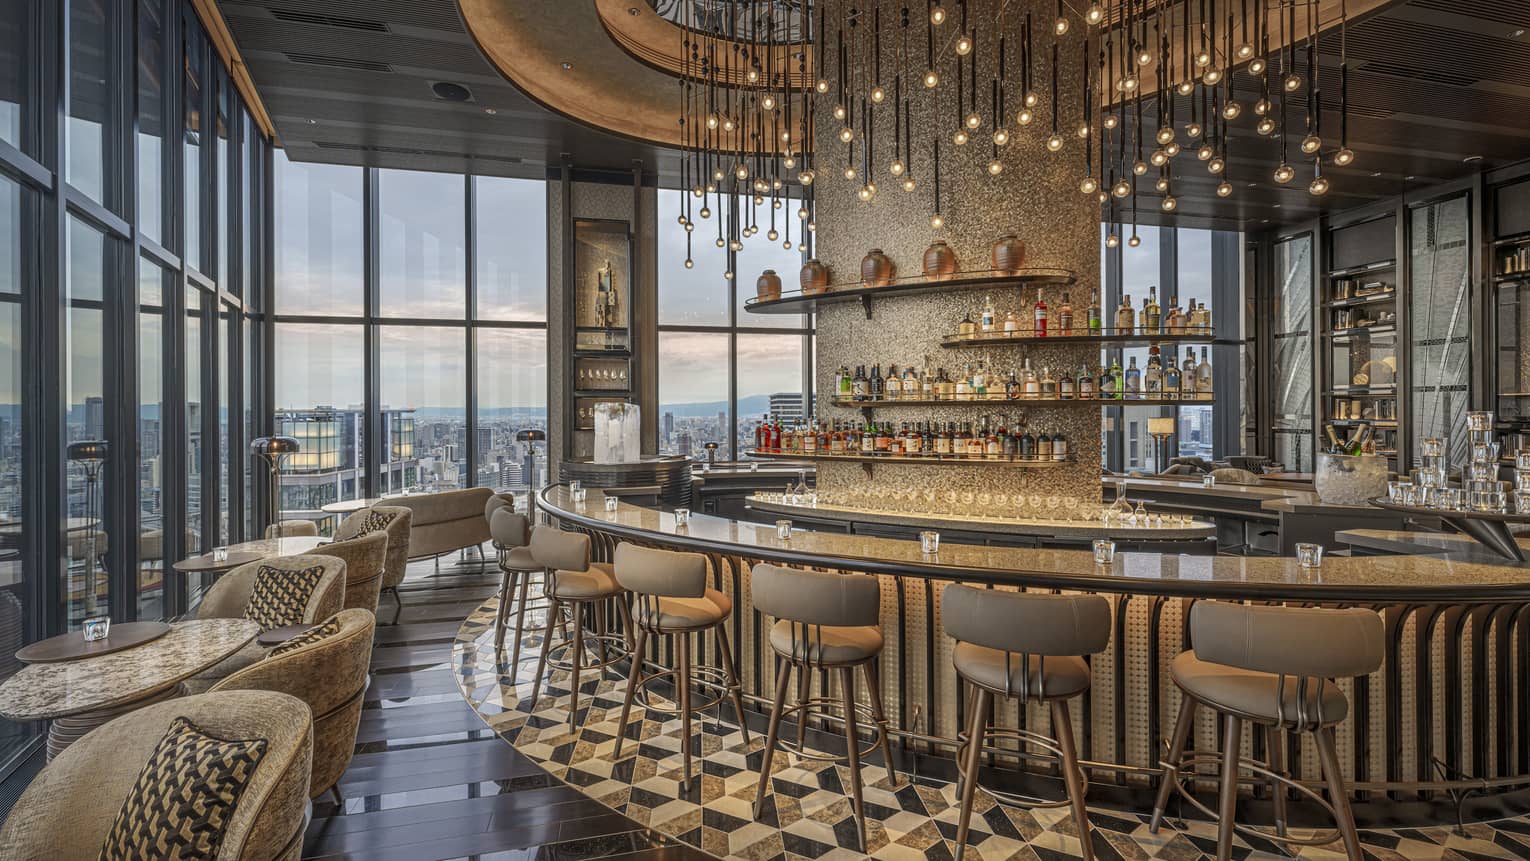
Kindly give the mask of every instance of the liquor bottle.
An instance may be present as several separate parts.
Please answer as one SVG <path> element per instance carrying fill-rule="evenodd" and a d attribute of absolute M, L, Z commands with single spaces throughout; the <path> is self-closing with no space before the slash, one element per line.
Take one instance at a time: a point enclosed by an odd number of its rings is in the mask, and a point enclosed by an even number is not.
<path fill-rule="evenodd" d="M 1142 394 L 1142 387 L 1141 372 L 1137 366 L 1136 356 L 1132 356 L 1125 372 L 1124 385 L 1124 396 L 1129 399 L 1140 399 Z"/>
<path fill-rule="evenodd" d="M 817 448 L 820 452 L 829 450 L 831 443 L 832 434 L 830 428 L 829 423 L 825 421 L 820 421 L 818 425 Z"/>
<path fill-rule="evenodd" d="M 970 437 L 966 423 L 961 423 L 956 426 L 956 429 L 952 436 L 950 448 L 952 456 L 965 457 L 967 452 L 967 447 Z"/>
<path fill-rule="evenodd" d="M 1098 375 L 1100 398 L 1104 400 L 1109 400 L 1116 399 L 1118 395 L 1116 378 L 1112 374 L 1111 368 L 1102 365 L 1099 369 Z"/>
<path fill-rule="evenodd" d="M 1185 357 L 1180 366 L 1182 386 L 1182 400 L 1195 400 L 1195 384 L 1197 370 L 1193 347 L 1187 347 Z"/>
<path fill-rule="evenodd" d="M 969 312 L 958 325 L 958 337 L 963 340 L 970 339 L 976 334 L 976 324 L 972 321 Z"/>
<path fill-rule="evenodd" d="M 987 375 L 984 363 L 980 360 L 976 365 L 973 371 L 971 385 L 973 398 L 980 400 L 986 398 L 987 394 Z"/>
<path fill-rule="evenodd" d="M 916 424 L 914 427 L 906 432 L 903 445 L 905 454 L 917 455 L 921 453 L 923 438 Z"/>
<path fill-rule="evenodd" d="M 1011 369 L 1004 388 L 1005 394 L 1005 398 L 1009 400 L 1016 400 L 1022 398 L 1022 386 L 1016 375 L 1015 371 Z"/>
<path fill-rule="evenodd" d="M 1116 389 L 1115 398 L 1120 399 L 1124 397 L 1124 385 L 1125 387 L 1124 373 L 1118 359 L 1113 359 L 1110 366 L 1110 372 L 1115 384 Z"/>
<path fill-rule="evenodd" d="M 950 455 L 952 447 L 952 437 L 949 422 L 935 435 L 934 446 L 934 452 L 938 455 Z"/>
<path fill-rule="evenodd" d="M 816 453 L 818 450 L 819 431 L 817 419 L 815 417 L 809 424 L 807 428 L 801 437 L 802 450 L 806 453 Z"/>
<path fill-rule="evenodd" d="M 890 455 L 900 455 L 904 453 L 904 448 L 903 443 L 906 433 L 906 425 L 903 430 L 895 433 L 891 432 L 889 427 L 889 440 L 886 449 L 886 453 Z"/>
<path fill-rule="evenodd" d="M 1055 400 L 1059 398 L 1058 389 L 1058 383 L 1051 371 L 1049 366 L 1044 366 L 1040 378 L 1040 398 L 1048 400 Z"/>
<path fill-rule="evenodd" d="M 1091 297 L 1090 304 L 1087 310 L 1087 326 L 1088 334 L 1093 335 L 1097 335 L 1101 332 L 1102 324 L 1102 316 L 1101 309 L 1099 305 L 1099 297 L 1097 288 L 1091 291 Z"/>
<path fill-rule="evenodd" d="M 1026 356 L 1021 373 L 1022 395 L 1023 399 L 1035 399 L 1040 397 L 1040 381 L 1030 363 L 1030 358 Z"/>
<path fill-rule="evenodd" d="M 1053 434 L 1052 445 L 1052 458 L 1054 462 L 1066 461 L 1069 455 L 1068 442 L 1061 432 Z"/>
<path fill-rule="evenodd" d="M 1175 366 L 1175 358 L 1171 352 L 1166 358 L 1166 364 L 1164 370 L 1164 398 L 1171 400 L 1179 399 L 1181 395 L 1181 383 L 1182 379 L 1180 370 Z"/>
<path fill-rule="evenodd" d="M 1053 438 L 1044 432 L 1038 436 L 1036 443 L 1036 456 L 1038 460 L 1049 461 L 1053 460 Z"/>
<path fill-rule="evenodd" d="M 964 373 L 957 378 L 954 385 L 954 395 L 957 400 L 970 400 L 972 396 L 971 386 L 972 374 L 972 369 L 970 363 L 964 366 Z"/>
<path fill-rule="evenodd" d="M 1059 399 L 1064 400 L 1073 400 L 1076 396 L 1076 382 L 1072 374 L 1063 371 L 1058 377 L 1057 382 Z"/>
<path fill-rule="evenodd" d="M 939 368 L 937 373 L 936 382 L 936 390 L 938 399 L 950 400 L 955 398 L 955 384 L 949 377 L 944 368 Z"/>
<path fill-rule="evenodd" d="M 1096 382 L 1089 369 L 1088 364 L 1081 366 L 1077 379 L 1077 400 L 1094 400 L 1097 396 Z"/>
<path fill-rule="evenodd" d="M 852 383 L 852 399 L 856 401 L 862 401 L 866 399 L 868 394 L 868 382 L 865 373 L 865 369 L 864 365 L 858 365 Z"/>
<path fill-rule="evenodd" d="M 920 392 L 920 380 L 911 365 L 904 368 L 902 380 L 902 388 L 901 397 L 905 399 L 918 399 Z"/>
<path fill-rule="evenodd" d="M 849 400 L 853 398 L 853 376 L 847 367 L 843 364 L 836 373 L 836 389 L 837 397 L 842 400 Z"/>
<path fill-rule="evenodd" d="M 1073 311 L 1068 294 L 1064 292 L 1057 313 L 1057 319 L 1059 334 L 1063 336 L 1071 336 L 1073 324 Z"/>
<path fill-rule="evenodd" d="M 1192 323 L 1192 328 L 1196 331 L 1202 333 L 1209 334 L 1213 332 L 1213 328 L 1211 311 L 1207 308 L 1204 301 L 1199 303 L 1197 310 L 1197 320 Z"/>
<path fill-rule="evenodd" d="M 921 449 L 923 453 L 931 453 L 934 449 L 934 442 L 936 434 L 932 429 L 931 422 L 927 421 L 923 424 L 921 436 Z"/>
<path fill-rule="evenodd" d="M 1038 287 L 1037 298 L 1033 307 L 1034 333 L 1035 337 L 1046 337 L 1048 333 L 1048 323 L 1049 309 L 1044 300 L 1042 289 Z"/>
<path fill-rule="evenodd" d="M 1018 337 L 1027 334 L 1022 328 L 1022 321 L 1018 311 L 1012 310 L 1006 313 L 1003 323 L 1003 331 L 1006 337 Z"/>
<path fill-rule="evenodd" d="M 985 418 L 984 451 L 985 457 L 989 459 L 998 459 L 1002 453 L 1002 438 L 1000 430 L 992 428 Z"/>
<path fill-rule="evenodd" d="M 890 426 L 888 423 L 884 422 L 877 427 L 874 443 L 874 450 L 878 453 L 886 453 L 890 445 L 892 437 Z"/>
<path fill-rule="evenodd" d="M 1129 335 L 1135 331 L 1135 312 L 1132 307 L 1129 295 L 1123 295 L 1122 301 L 1116 312 L 1115 319 L 1115 335 Z"/>
<path fill-rule="evenodd" d="M 832 429 L 829 440 L 829 452 L 833 454 L 843 454 L 846 449 L 846 437 L 839 419 L 833 421 Z"/>
<path fill-rule="evenodd" d="M 967 456 L 978 458 L 985 456 L 986 451 L 986 416 L 984 422 L 984 426 L 975 427 L 969 437 L 967 443 Z"/>
<path fill-rule="evenodd" d="M 897 400 L 901 393 L 901 388 L 900 373 L 896 364 L 889 364 L 888 375 L 884 378 L 883 395 L 883 399 L 891 401 Z"/>
<path fill-rule="evenodd" d="M 797 450 L 798 446 L 798 437 L 795 424 L 789 422 L 784 428 L 779 450 L 786 452 L 793 452 Z"/>
<path fill-rule="evenodd" d="M 773 417 L 767 440 L 767 451 L 778 452 L 781 450 L 781 441 L 782 435 L 780 422 L 778 418 Z"/>
<path fill-rule="evenodd" d="M 859 437 L 860 443 L 860 451 L 864 454 L 870 454 L 875 452 L 875 436 L 871 425 L 864 421 L 861 426 Z"/>
<path fill-rule="evenodd" d="M 1141 321 L 1143 333 L 1155 334 L 1159 332 L 1162 324 L 1162 318 L 1161 307 L 1157 301 L 1156 285 L 1152 285 L 1149 296 L 1145 301 Z"/>
<path fill-rule="evenodd" d="M 1156 344 L 1150 347 L 1144 375 L 1144 395 L 1150 399 L 1158 399 L 1162 398 L 1163 382 L 1163 372 L 1159 348 Z"/>
<path fill-rule="evenodd" d="M 1171 306 L 1166 322 L 1166 329 L 1171 334 L 1185 334 L 1187 323 L 1187 315 L 1181 309 L 1176 298 L 1172 301 Z"/>
<path fill-rule="evenodd" d="M 979 325 L 979 330 L 982 335 L 989 336 L 993 334 L 996 324 L 996 313 L 990 297 L 985 297 L 985 301 L 981 313 Z"/>
<path fill-rule="evenodd" d="M 929 362 L 929 357 L 926 357 L 925 366 L 919 384 L 919 393 L 921 398 L 928 401 L 937 399 L 936 383 L 934 375 Z"/>
<path fill-rule="evenodd" d="M 867 394 L 869 400 L 877 401 L 883 399 L 885 395 L 885 381 L 881 375 L 880 364 L 874 364 L 872 370 L 870 378 L 868 379 Z"/>
<path fill-rule="evenodd" d="M 756 425 L 754 436 L 754 444 L 753 448 L 756 450 L 763 450 L 765 447 L 763 442 L 766 424 L 768 420 L 768 416 Z"/>
<path fill-rule="evenodd" d="M 1211 400 L 1213 393 L 1213 379 L 1212 366 L 1209 360 L 1207 347 L 1202 346 L 1200 362 L 1196 365 L 1195 388 L 1197 396 L 1202 399 Z"/>
<path fill-rule="evenodd" d="M 1028 430 L 1020 436 L 1017 447 L 1017 456 L 1023 460 L 1034 460 L 1036 455 L 1037 440 Z"/>

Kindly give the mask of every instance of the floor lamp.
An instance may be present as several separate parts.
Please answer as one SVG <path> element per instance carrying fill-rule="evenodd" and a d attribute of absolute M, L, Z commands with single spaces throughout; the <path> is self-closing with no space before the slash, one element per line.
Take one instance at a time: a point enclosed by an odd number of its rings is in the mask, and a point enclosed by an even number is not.
<path fill-rule="evenodd" d="M 1155 440 L 1155 456 L 1157 472 L 1161 473 L 1167 468 L 1169 457 L 1168 441 L 1176 432 L 1176 420 L 1172 417 L 1149 417 L 1147 421 L 1149 435 Z"/>
<path fill-rule="evenodd" d="M 89 440 L 71 443 L 66 450 L 69 461 L 79 462 L 82 466 L 86 481 L 86 527 L 88 538 L 86 587 L 87 591 L 87 617 L 98 615 L 98 595 L 95 582 L 97 554 L 97 538 L 99 532 L 99 512 L 98 491 L 101 471 L 110 449 L 105 440 Z"/>
<path fill-rule="evenodd" d="M 529 428 L 518 431 L 515 437 L 516 441 L 528 443 L 531 459 L 530 465 L 532 474 L 528 478 L 528 496 L 527 515 L 530 522 L 535 523 L 535 516 L 536 506 L 535 495 L 537 488 L 535 471 L 536 469 L 535 460 L 536 442 L 546 442 L 546 432 L 540 429 Z"/>
<path fill-rule="evenodd" d="M 269 493 L 271 522 L 275 527 L 276 537 L 279 541 L 282 537 L 280 494 L 280 477 L 283 463 L 287 457 L 298 452 L 300 448 L 299 441 L 292 436 L 272 436 L 255 438 L 250 445 L 251 452 L 265 460 L 269 467 L 270 489 Z"/>

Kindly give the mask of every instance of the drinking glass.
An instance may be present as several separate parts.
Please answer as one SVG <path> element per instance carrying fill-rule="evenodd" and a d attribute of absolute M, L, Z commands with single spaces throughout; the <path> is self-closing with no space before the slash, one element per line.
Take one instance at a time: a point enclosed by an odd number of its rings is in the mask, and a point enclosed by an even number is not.
<path fill-rule="evenodd" d="M 1436 495 L 1435 503 L 1436 507 L 1442 510 L 1460 510 L 1462 499 L 1462 490 L 1455 488 L 1441 488 Z"/>
<path fill-rule="evenodd" d="M 606 511 L 613 512 L 617 510 L 619 498 L 611 495 L 604 498 L 604 506 Z"/>
<path fill-rule="evenodd" d="M 1303 568 L 1317 568 L 1321 566 L 1323 551 L 1323 544 L 1302 542 L 1296 544 L 1296 556 L 1299 566 Z"/>
<path fill-rule="evenodd" d="M 775 521 L 776 533 L 778 538 L 782 540 L 789 540 L 792 533 L 792 521 L 785 519 Z"/>
<path fill-rule="evenodd" d="M 1421 457 L 1437 457 L 1445 454 L 1445 447 L 1446 441 L 1442 438 L 1426 438 L 1421 441 L 1420 450 Z"/>
<path fill-rule="evenodd" d="M 1492 464 L 1496 465 L 1499 459 L 1500 447 L 1499 442 L 1484 442 L 1471 445 L 1471 459 L 1474 464 Z"/>
<path fill-rule="evenodd" d="M 677 526 L 687 524 L 690 516 L 690 509 L 686 508 L 675 508 L 674 513 L 675 521 Z"/>
<path fill-rule="evenodd" d="M 1466 415 L 1468 431 L 1492 431 L 1494 423 L 1494 413 L 1490 411 L 1468 411 Z"/>
<path fill-rule="evenodd" d="M 225 546 L 218 546 L 213 548 L 212 553 L 213 562 L 225 562 L 228 558 L 228 548 Z"/>
<path fill-rule="evenodd" d="M 1093 554 L 1095 563 L 1099 565 L 1108 565 L 1113 563 L 1115 554 L 1116 546 L 1114 541 L 1109 539 L 1095 539 L 1093 542 Z"/>
<path fill-rule="evenodd" d="M 919 533 L 921 547 L 921 551 L 925 554 L 934 554 L 938 552 L 940 535 L 938 531 L 926 530 Z"/>
<path fill-rule="evenodd" d="M 1411 482 L 1406 482 L 1398 480 L 1391 480 L 1387 482 L 1388 492 L 1388 500 L 1394 503 L 1401 504 L 1404 493 L 1404 488 L 1411 488 Z"/>
<path fill-rule="evenodd" d="M 1467 468 L 1467 477 L 1469 481 L 1495 481 L 1499 471 L 1497 464 L 1492 462 L 1484 463 L 1473 462 Z"/>
<path fill-rule="evenodd" d="M 1530 471 L 1530 449 L 1518 449 L 1515 454 L 1515 469 L 1522 471 Z"/>
<path fill-rule="evenodd" d="M 85 619 L 82 624 L 82 634 L 86 642 L 96 642 L 108 638 L 111 621 L 110 616 L 97 616 Z"/>
<path fill-rule="evenodd" d="M 1211 488 L 1215 487 L 1216 481 L 1215 476 L 1210 473 L 1207 473 L 1202 476 L 1202 486 L 1205 488 Z"/>
<path fill-rule="evenodd" d="M 1515 492 L 1515 505 L 1517 513 L 1523 515 L 1530 515 L 1530 492 L 1522 491 Z"/>
<path fill-rule="evenodd" d="M 569 482 L 568 488 L 573 497 L 577 499 L 582 490 L 582 482 L 578 480 L 573 480 Z"/>

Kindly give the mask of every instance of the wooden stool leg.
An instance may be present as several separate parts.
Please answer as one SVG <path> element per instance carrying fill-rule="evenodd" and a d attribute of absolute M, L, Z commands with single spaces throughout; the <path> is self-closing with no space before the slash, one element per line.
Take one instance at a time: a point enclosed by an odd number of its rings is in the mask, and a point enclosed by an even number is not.
<path fill-rule="evenodd" d="M 778 658 L 776 686 L 772 709 L 767 726 L 767 735 L 763 752 L 760 775 L 752 811 L 752 817 L 758 821 L 770 782 L 772 760 L 779 738 L 779 732 L 782 714 L 794 667 L 791 663 Z"/>
<path fill-rule="evenodd" d="M 682 726 L 682 754 L 684 785 L 682 789 L 683 794 L 689 794 L 692 786 L 691 760 L 692 756 L 691 710 L 691 636 L 689 632 L 678 633 L 678 669 L 675 679 L 676 691 Z"/>
<path fill-rule="evenodd" d="M 1266 727 L 1266 740 L 1270 771 L 1282 775 L 1286 774 L 1284 748 L 1284 729 L 1278 726 Z M 1276 835 L 1287 836 L 1288 827 L 1286 787 L 1278 781 L 1271 779 L 1272 801 Z"/>
<path fill-rule="evenodd" d="M 543 641 L 541 645 L 537 666 L 534 674 L 532 695 L 530 707 L 534 712 L 539 698 L 544 674 L 552 642 L 553 628 L 551 622 L 561 611 L 561 603 L 555 598 L 551 598 L 549 608 L 549 621 L 544 633 Z"/>
<path fill-rule="evenodd" d="M 847 746 L 847 756 L 850 775 L 854 813 L 856 820 L 860 851 L 864 853 L 867 849 L 867 844 L 862 781 L 859 757 L 859 736 L 855 692 L 855 676 L 853 667 L 840 667 L 839 672 L 845 716 L 845 734 Z"/>
<path fill-rule="evenodd" d="M 882 751 L 890 785 L 895 788 L 898 786 L 898 776 L 891 752 L 888 722 L 884 711 L 880 687 L 880 675 L 877 660 L 875 659 L 863 665 L 863 670 L 866 676 L 870 703 L 874 718 L 877 723 Z"/>
<path fill-rule="evenodd" d="M 581 602 L 574 605 L 576 609 L 573 624 L 573 658 L 571 664 L 571 674 L 569 708 L 569 729 L 572 734 L 576 729 L 579 693 L 580 675 L 584 657 L 584 628 L 582 614 L 585 603 Z"/>
<path fill-rule="evenodd" d="M 799 673 L 798 679 L 797 702 L 799 706 L 807 702 L 811 692 L 812 674 L 808 667 L 804 666 Z M 797 747 L 800 752 L 805 744 L 805 733 L 809 712 L 808 708 L 804 707 L 798 712 L 797 723 Z"/>
<path fill-rule="evenodd" d="M 516 584 L 516 572 L 506 570 L 502 572 L 502 581 L 499 596 L 499 605 L 497 610 L 494 637 L 494 646 L 496 653 L 503 649 L 509 606 L 512 600 Z"/>
<path fill-rule="evenodd" d="M 955 861 L 962 861 L 966 846 L 977 783 L 976 773 L 981 763 L 983 743 L 986 729 L 986 716 L 992 697 L 991 692 L 972 684 L 973 706 L 970 710 L 965 761 L 962 766 L 965 775 L 961 780 L 959 800 L 959 818 L 956 838 Z"/>
<path fill-rule="evenodd" d="M 1334 733 L 1332 726 L 1321 728 L 1314 734 L 1320 760 L 1346 854 L 1350 861 L 1363 861 L 1362 850 L 1335 746 Z"/>
<path fill-rule="evenodd" d="M 642 663 L 640 652 L 647 635 L 646 629 L 639 629 L 636 635 L 637 651 L 635 651 L 619 721 L 612 759 L 619 759 L 625 736 L 625 731 L 636 691 L 641 683 Z"/>
<path fill-rule="evenodd" d="M 1062 753 L 1062 766 L 1080 843 L 1081 858 L 1085 861 L 1093 861 L 1092 839 L 1085 798 L 1085 786 L 1075 747 L 1069 709 L 1066 700 L 1054 700 L 1051 704 L 1053 732 Z"/>
<path fill-rule="evenodd" d="M 597 662 L 602 664 L 599 670 L 601 680 L 605 680 L 607 676 L 607 668 L 604 664 L 606 659 L 604 635 L 606 634 L 606 600 L 602 599 L 593 602 L 593 609 L 596 639 L 595 646 L 597 653 Z"/>
<path fill-rule="evenodd" d="M 716 640 L 730 696 L 742 734 L 743 744 L 747 747 L 750 743 L 750 734 L 747 726 L 736 665 L 728 640 L 724 624 L 720 623 L 715 628 Z"/>
<path fill-rule="evenodd" d="M 1232 853 L 1237 794 L 1238 763 L 1241 744 L 1242 719 L 1234 715 L 1225 713 L 1220 787 L 1217 853 L 1217 861 L 1230 861 Z"/>
<path fill-rule="evenodd" d="M 1176 765 L 1183 759 L 1184 750 L 1193 722 L 1195 707 L 1195 702 L 1188 694 L 1182 694 L 1180 708 L 1167 755 L 1164 762 Z M 1163 815 L 1174 786 L 1169 770 L 1165 769 L 1161 778 L 1161 782 L 1149 826 L 1150 833 L 1156 833 L 1160 827 Z"/>
<path fill-rule="evenodd" d="M 519 666 L 519 660 L 525 628 L 524 624 L 528 597 L 529 583 L 531 576 L 529 572 L 523 572 L 519 578 L 519 595 L 517 603 L 515 626 L 516 634 L 512 647 L 511 670 L 511 681 L 513 682 L 518 678 Z M 550 617 L 549 622 L 544 632 L 544 636 L 550 636 L 551 632 Z"/>
<path fill-rule="evenodd" d="M 617 606 L 623 622 L 623 635 L 628 651 L 636 656 L 637 652 L 634 636 L 634 626 L 627 596 L 625 595 L 617 600 Z"/>

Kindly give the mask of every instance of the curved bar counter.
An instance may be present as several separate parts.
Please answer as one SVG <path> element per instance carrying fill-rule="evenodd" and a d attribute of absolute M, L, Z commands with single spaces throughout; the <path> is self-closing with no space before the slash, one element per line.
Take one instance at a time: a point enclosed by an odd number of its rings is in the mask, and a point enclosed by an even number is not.
<path fill-rule="evenodd" d="M 746 698 L 766 708 L 775 677 L 763 618 L 749 603 L 751 565 L 763 561 L 826 570 L 875 574 L 882 580 L 882 691 L 893 724 L 900 770 L 941 769 L 949 761 L 963 710 L 951 664 L 952 641 L 942 631 L 940 594 L 946 583 L 965 582 L 1004 588 L 1093 592 L 1106 596 L 1112 604 L 1113 630 L 1107 650 L 1091 658 L 1094 685 L 1074 714 L 1075 733 L 1095 787 L 1090 798 L 1132 799 L 1134 807 L 1157 782 L 1163 743 L 1181 699 L 1167 672 L 1171 659 L 1188 645 L 1188 608 L 1195 600 L 1210 599 L 1374 607 L 1383 616 L 1388 637 L 1384 666 L 1376 674 L 1342 682 L 1352 713 L 1338 728 L 1339 754 L 1354 793 L 1358 821 L 1365 824 L 1438 823 L 1510 815 L 1530 808 L 1530 681 L 1530 564 L 1488 564 L 1450 555 L 1327 557 L 1319 569 L 1303 569 L 1291 558 L 1118 553 L 1112 566 L 1096 566 L 1090 551 L 942 544 L 937 554 L 922 554 L 918 541 L 799 530 L 783 541 L 771 526 L 694 514 L 682 525 L 671 512 L 623 503 L 608 512 L 598 490 L 578 505 L 561 485 L 540 493 L 539 508 L 561 528 L 589 533 L 596 558 L 607 562 L 620 541 L 706 554 L 714 586 L 732 597 L 734 635 Z M 995 722 L 1047 732 L 1045 707 L 1009 705 Z M 1321 782 L 1316 751 L 1292 736 L 1294 772 L 1302 781 Z M 1196 720 L 1192 747 L 1212 751 L 1217 743 L 1217 724 L 1207 714 Z M 1262 738 L 1245 740 L 1246 754 L 1262 756 Z M 1469 792 L 1459 812 L 1456 799 Z"/>

